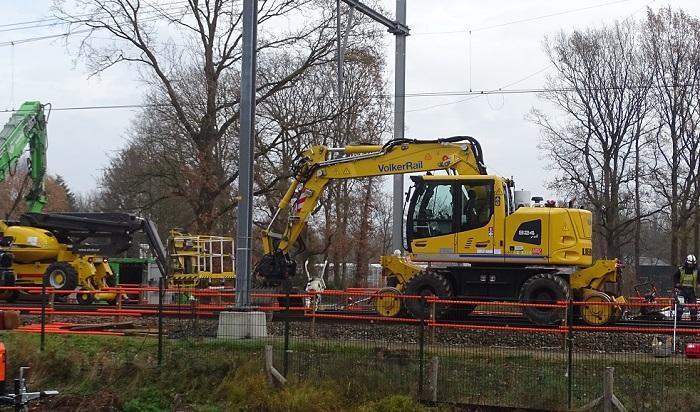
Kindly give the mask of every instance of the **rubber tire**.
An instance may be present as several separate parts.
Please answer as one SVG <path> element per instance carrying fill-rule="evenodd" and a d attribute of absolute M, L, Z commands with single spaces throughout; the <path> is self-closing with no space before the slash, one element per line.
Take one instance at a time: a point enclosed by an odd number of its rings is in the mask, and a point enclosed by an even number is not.
<path fill-rule="evenodd" d="M 453 291 L 452 287 L 446 278 L 438 273 L 430 272 L 420 272 L 408 281 L 405 294 L 411 296 L 435 296 L 441 299 L 449 299 L 453 298 Z M 423 301 L 416 299 L 406 298 L 403 302 L 409 314 L 418 319 L 429 319 L 431 315 L 431 305 L 427 304 Z M 451 305 L 447 304 L 435 304 L 435 315 L 438 320 L 442 318 L 451 310 Z"/>
<path fill-rule="evenodd" d="M 46 287 L 52 287 L 50 279 L 52 273 L 56 271 L 62 271 L 65 279 L 61 287 L 55 287 L 55 289 L 62 290 L 75 290 L 78 286 L 78 275 L 75 269 L 69 264 L 65 262 L 57 262 L 50 264 L 45 273 Z"/>
<path fill-rule="evenodd" d="M 521 303 L 555 303 L 561 301 L 568 301 L 571 297 L 571 292 L 568 283 L 560 276 L 553 274 L 538 274 L 525 281 L 521 289 L 519 299 Z M 551 308 L 523 307 L 522 311 L 527 318 L 533 323 L 541 325 L 550 325 L 559 323 L 565 319 L 565 309 Z M 550 298 L 545 301 L 536 297 L 542 293 L 548 294 Z"/>

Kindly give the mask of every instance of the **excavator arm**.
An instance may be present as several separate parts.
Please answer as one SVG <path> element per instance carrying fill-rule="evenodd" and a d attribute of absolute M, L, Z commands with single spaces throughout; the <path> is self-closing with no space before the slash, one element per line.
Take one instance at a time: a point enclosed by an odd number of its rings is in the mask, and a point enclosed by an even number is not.
<path fill-rule="evenodd" d="M 297 266 L 289 253 L 290 249 L 297 241 L 308 219 L 314 210 L 323 192 L 330 182 L 339 180 L 440 170 L 448 170 L 460 175 L 486 175 L 486 169 L 484 164 L 480 145 L 476 139 L 468 136 L 457 136 L 449 138 L 428 141 L 424 140 L 402 139 L 393 140 L 383 145 L 353 145 L 342 148 L 331 148 L 322 145 L 313 147 L 303 152 L 293 165 L 294 180 L 279 204 L 276 212 L 268 227 L 262 234 L 264 256 L 256 267 L 256 273 L 264 279 L 267 284 L 276 285 L 294 274 Z M 272 225 L 282 210 L 290 208 L 288 222 L 282 234 L 271 232 Z"/>
<path fill-rule="evenodd" d="M 15 112 L 0 132 L 0 182 L 4 180 L 13 173 L 18 161 L 28 146 L 30 154 L 29 177 L 32 182 L 32 186 L 26 197 L 29 212 L 40 212 L 46 202 L 45 182 L 46 170 L 46 154 L 47 144 L 46 119 L 44 113 L 44 107 L 41 103 L 33 101 L 23 103 L 19 110 Z"/>
<path fill-rule="evenodd" d="M 133 234 L 139 231 L 144 233 L 161 272 L 164 277 L 168 276 L 167 272 L 169 264 L 166 250 L 152 221 L 126 213 L 116 213 L 26 213 L 21 216 L 19 224 L 44 229 L 52 232 L 61 243 L 71 245 L 73 252 L 81 254 L 94 254 L 108 256 L 113 256 L 125 251 L 131 246 Z"/>

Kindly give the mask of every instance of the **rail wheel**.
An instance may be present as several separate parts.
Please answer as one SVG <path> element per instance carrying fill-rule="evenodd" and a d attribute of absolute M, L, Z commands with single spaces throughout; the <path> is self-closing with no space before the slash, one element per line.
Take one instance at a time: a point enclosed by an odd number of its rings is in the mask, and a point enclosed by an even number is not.
<path fill-rule="evenodd" d="M 406 295 L 427 297 L 432 296 L 438 297 L 442 299 L 451 299 L 453 296 L 453 291 L 451 285 L 445 277 L 437 273 L 431 272 L 420 272 L 409 281 L 406 286 Z M 435 317 L 439 319 L 445 316 L 449 311 L 451 305 L 442 303 L 430 304 L 424 299 L 409 298 L 403 301 L 409 313 L 415 317 L 421 319 L 426 319 L 430 317 L 433 304 L 435 308 Z"/>
<path fill-rule="evenodd" d="M 621 310 L 617 305 L 612 305 L 614 299 L 609 295 L 599 291 L 589 291 L 587 296 L 584 299 L 585 304 L 582 305 L 580 309 L 582 320 L 589 325 L 598 326 L 613 323 L 621 318 Z"/>
<path fill-rule="evenodd" d="M 378 314 L 384 317 L 394 317 L 400 314 L 402 308 L 400 295 L 402 294 L 398 289 L 391 287 L 385 287 L 377 292 L 377 295 L 386 295 L 384 296 L 375 296 L 372 301 L 375 309 Z M 386 296 L 388 295 L 396 295 L 394 296 Z"/>
<path fill-rule="evenodd" d="M 530 278 L 523 284 L 520 294 L 520 303 L 555 304 L 561 301 L 568 301 L 571 295 L 570 288 L 566 281 L 560 276 L 553 274 L 538 274 Z M 565 317 L 565 308 L 541 307 L 534 307 L 528 306 L 523 308 L 523 312 L 528 319 L 534 323 L 542 325 L 549 325 L 561 322 Z"/>
<path fill-rule="evenodd" d="M 93 293 L 88 293 L 88 291 L 84 289 L 82 289 L 77 292 L 76 297 L 79 304 L 86 305 L 92 304 L 94 302 L 95 298 Z"/>
<path fill-rule="evenodd" d="M 49 265 L 45 273 L 46 285 L 59 290 L 74 290 L 78 285 L 78 275 L 75 269 L 69 264 L 65 262 L 56 262 Z"/>

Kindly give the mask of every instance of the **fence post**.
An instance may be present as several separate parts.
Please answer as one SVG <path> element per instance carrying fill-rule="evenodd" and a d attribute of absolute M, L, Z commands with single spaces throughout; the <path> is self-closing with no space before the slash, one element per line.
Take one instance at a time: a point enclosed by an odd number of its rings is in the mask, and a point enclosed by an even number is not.
<path fill-rule="evenodd" d="M 120 314 L 122 310 L 122 293 L 117 293 L 116 300 L 116 305 L 117 313 L 118 313 L 115 317 L 115 322 L 120 322 L 121 318 Z"/>
<path fill-rule="evenodd" d="M 286 296 L 286 306 L 284 326 L 284 342 L 283 365 L 283 376 L 286 378 L 288 374 L 289 362 L 289 337 L 290 327 L 289 323 L 290 309 L 290 294 L 289 287 L 287 287 Z"/>
<path fill-rule="evenodd" d="M 265 369 L 269 380 L 271 384 L 280 387 L 287 383 L 287 379 L 279 373 L 273 364 L 273 347 L 270 345 L 266 345 L 264 349 L 264 353 Z"/>
<path fill-rule="evenodd" d="M 434 345 L 435 341 L 435 329 L 434 324 L 437 320 L 436 313 L 436 306 L 435 301 L 431 302 L 431 307 L 430 318 L 432 325 L 430 331 L 430 339 L 429 343 Z"/>
<path fill-rule="evenodd" d="M 43 352 L 45 348 L 45 334 L 46 312 L 46 302 L 47 304 L 46 288 L 47 278 L 45 274 L 42 279 L 42 296 L 41 303 L 42 301 L 41 308 L 41 326 L 40 347 L 40 351 Z"/>
<path fill-rule="evenodd" d="M 198 337 L 198 307 L 197 309 L 198 303 L 197 298 L 194 294 L 194 290 L 192 296 L 191 294 L 190 302 L 192 318 L 193 318 L 193 337 L 196 338 Z"/>
<path fill-rule="evenodd" d="M 613 412 L 613 401 L 614 371 L 614 367 L 606 367 L 604 376 L 603 399 L 603 408 L 604 412 Z"/>
<path fill-rule="evenodd" d="M 430 402 L 436 403 L 438 399 L 438 381 L 439 359 L 437 356 L 433 356 L 429 364 L 429 384 Z"/>
<path fill-rule="evenodd" d="M 52 313 L 55 308 L 55 291 L 52 290 L 48 295 L 48 308 Z M 48 321 L 50 324 L 53 320 L 51 313 L 50 312 L 47 316 Z"/>
<path fill-rule="evenodd" d="M 159 279 L 158 304 L 158 343 L 157 364 L 159 367 L 162 365 L 163 355 L 163 310 L 164 288 L 164 280 L 162 275 Z"/>
<path fill-rule="evenodd" d="M 424 356 L 425 336 L 424 329 L 425 317 L 422 313 L 419 317 L 419 327 L 418 331 L 419 347 L 419 370 L 418 393 L 418 398 L 421 399 L 423 398 L 424 369 Z M 424 295 L 419 299 L 424 300 L 428 300 Z M 424 304 L 428 302 L 423 302 Z"/>
<path fill-rule="evenodd" d="M 573 302 L 570 298 L 567 302 L 567 336 L 566 340 L 567 344 L 567 383 L 568 387 L 567 394 L 567 404 L 568 410 L 572 410 L 573 398 L 572 400 L 573 388 L 573 345 L 574 341 L 573 332 L 573 319 L 574 321 L 573 311 L 574 307 Z"/>

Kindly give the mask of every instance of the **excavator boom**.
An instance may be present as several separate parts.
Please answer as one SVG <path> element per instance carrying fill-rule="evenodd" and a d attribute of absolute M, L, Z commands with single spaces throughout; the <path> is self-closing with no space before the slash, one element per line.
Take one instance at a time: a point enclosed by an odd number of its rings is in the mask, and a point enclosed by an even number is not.
<path fill-rule="evenodd" d="M 18 161 L 28 146 L 30 152 L 29 177 L 32 181 L 32 186 L 26 197 L 28 212 L 40 212 L 46 202 L 45 182 L 46 170 L 46 154 L 47 144 L 46 119 L 44 113 L 44 106 L 39 102 L 31 101 L 23 103 L 19 110 L 14 113 L 0 132 L 0 181 L 3 181 L 14 172 Z"/>
<path fill-rule="evenodd" d="M 276 284 L 294 274 L 296 267 L 294 261 L 289 255 L 289 251 L 298 239 L 308 218 L 314 210 L 324 190 L 331 181 L 339 180 L 440 170 L 450 170 L 460 175 L 486 175 L 486 169 L 484 164 L 480 145 L 476 139 L 468 136 L 458 136 L 444 139 L 432 140 L 399 139 L 390 141 L 384 145 L 358 145 L 341 148 L 330 148 L 326 146 L 315 146 L 303 152 L 294 165 L 294 180 L 279 204 L 275 217 L 262 235 L 265 255 L 256 268 L 257 274 L 264 278 L 267 283 Z M 289 212 L 289 220 L 283 233 L 272 233 L 271 228 L 279 213 L 290 206 L 294 199 L 293 206 Z"/>
<path fill-rule="evenodd" d="M 44 229 L 52 232 L 61 243 L 71 245 L 73 252 L 81 254 L 93 254 L 111 256 L 124 252 L 131 246 L 133 233 L 141 231 L 146 235 L 149 245 L 163 276 L 167 276 L 168 263 L 167 252 L 152 221 L 126 213 L 113 213 L 24 213 L 20 218 L 20 225 Z"/>

